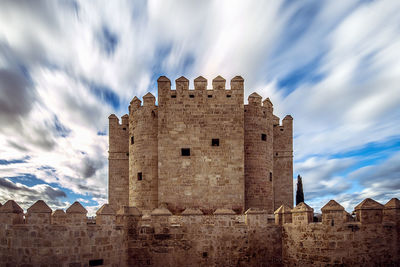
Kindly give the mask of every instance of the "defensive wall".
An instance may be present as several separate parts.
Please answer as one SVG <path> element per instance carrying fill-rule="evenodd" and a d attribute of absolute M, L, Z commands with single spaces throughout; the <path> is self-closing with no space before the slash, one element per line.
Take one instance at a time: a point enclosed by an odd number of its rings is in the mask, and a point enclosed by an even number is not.
<path fill-rule="evenodd" d="M 146 214 L 134 207 L 124 207 L 116 213 L 110 204 L 103 205 L 97 212 L 95 219 L 86 218 L 86 209 L 76 201 L 66 211 L 60 210 L 53 211 L 42 201 L 38 201 L 24 212 L 15 201 L 10 200 L 0 207 L 0 266 L 400 266 L 399 250 L 400 200 L 394 199 L 383 205 L 371 199 L 366 199 L 355 207 L 355 216 L 351 216 L 341 205 L 332 200 L 322 208 L 322 222 L 313 222 L 313 209 L 303 202 L 292 209 L 283 204 L 273 215 L 261 210 L 250 209 L 241 214 L 237 214 L 232 210 L 224 208 L 216 209 L 212 214 L 206 215 L 198 209 L 187 209 L 178 214 L 174 214 L 164 206 L 155 209 Z"/>

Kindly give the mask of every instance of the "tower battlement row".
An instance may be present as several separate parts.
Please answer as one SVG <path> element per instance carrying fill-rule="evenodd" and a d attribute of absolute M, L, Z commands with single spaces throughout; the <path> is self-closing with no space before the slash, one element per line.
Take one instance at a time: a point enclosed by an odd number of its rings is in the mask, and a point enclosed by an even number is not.
<path fill-rule="evenodd" d="M 212 80 L 212 89 L 207 89 L 207 80 L 201 76 L 194 80 L 194 90 L 189 88 L 189 80 L 182 76 L 176 80 L 176 90 L 171 90 L 171 81 L 162 75 L 158 80 L 158 100 L 156 106 L 156 97 L 150 93 L 143 96 L 143 102 L 134 96 L 129 106 L 129 114 L 122 116 L 121 125 L 115 115 L 109 116 L 109 203 L 117 210 L 123 206 L 135 206 L 143 210 L 152 210 L 163 204 L 173 211 L 181 211 L 188 208 L 210 210 L 220 207 L 232 209 L 241 212 L 249 208 L 261 208 L 271 213 L 282 204 L 293 206 L 293 192 L 292 141 L 293 133 L 291 116 L 285 116 L 280 126 L 280 119 L 274 115 L 272 102 L 268 98 L 263 101 L 261 96 L 256 93 L 249 94 L 248 104 L 244 105 L 244 79 L 238 75 L 230 81 L 230 89 L 226 89 L 226 80 L 220 76 Z"/>

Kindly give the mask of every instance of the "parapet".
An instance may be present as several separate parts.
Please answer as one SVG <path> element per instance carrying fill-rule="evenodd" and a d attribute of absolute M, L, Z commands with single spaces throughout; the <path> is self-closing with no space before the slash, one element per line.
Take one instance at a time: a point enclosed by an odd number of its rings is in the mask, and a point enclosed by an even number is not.
<path fill-rule="evenodd" d="M 218 76 L 212 80 L 212 84 L 213 90 L 223 90 L 225 89 L 226 81 L 223 77 L 219 76 Z"/>
<path fill-rule="evenodd" d="M 384 206 L 381 204 L 372 199 L 368 198 L 367 198 L 355 207 L 355 211 L 357 220 L 364 224 L 374 223 L 378 223 L 382 222 L 383 214 L 383 210 Z"/>
<path fill-rule="evenodd" d="M 75 201 L 66 211 L 66 215 L 67 215 L 66 219 L 66 223 L 68 224 L 77 225 L 82 225 L 87 223 L 87 216 L 86 218 L 87 210 L 77 201 Z"/>
<path fill-rule="evenodd" d="M 195 90 L 207 90 L 207 79 L 203 78 L 205 77 L 200 76 L 195 79 L 194 80 L 194 86 Z"/>
<path fill-rule="evenodd" d="M 292 215 L 291 208 L 285 204 L 283 204 L 274 212 L 275 218 L 275 224 L 281 225 L 287 223 L 291 223 L 292 221 Z"/>
<path fill-rule="evenodd" d="M 303 202 L 300 202 L 296 207 L 291 210 L 292 216 L 292 222 L 295 224 L 307 224 L 312 222 L 313 220 L 313 212 L 314 210 L 309 206 Z"/>
<path fill-rule="evenodd" d="M 23 214 L 23 210 L 16 202 L 12 200 L 8 200 L 0 209 L 0 223 L 11 224 L 20 224 L 24 223 Z"/>
<path fill-rule="evenodd" d="M 147 94 L 143 96 L 143 106 L 155 106 L 155 96 L 149 92 Z"/>
<path fill-rule="evenodd" d="M 33 204 L 30 208 L 27 209 L 26 220 L 27 223 L 34 224 L 50 224 L 51 222 L 51 215 L 52 211 L 50 207 L 42 200 L 38 200 L 37 202 Z"/>
<path fill-rule="evenodd" d="M 323 223 L 329 225 L 333 226 L 336 224 L 342 224 L 342 223 L 347 221 L 347 213 L 344 208 L 343 206 L 342 206 L 334 200 L 330 200 L 326 205 L 321 208 L 322 214 L 322 219 Z"/>
<path fill-rule="evenodd" d="M 96 213 L 96 224 L 101 225 L 111 225 L 115 224 L 116 217 L 116 213 L 115 211 L 110 204 L 104 204 Z"/>
<path fill-rule="evenodd" d="M 384 206 L 383 215 L 383 221 L 389 221 L 396 222 L 400 222 L 400 201 L 396 198 L 392 198 L 391 200 L 387 202 Z"/>

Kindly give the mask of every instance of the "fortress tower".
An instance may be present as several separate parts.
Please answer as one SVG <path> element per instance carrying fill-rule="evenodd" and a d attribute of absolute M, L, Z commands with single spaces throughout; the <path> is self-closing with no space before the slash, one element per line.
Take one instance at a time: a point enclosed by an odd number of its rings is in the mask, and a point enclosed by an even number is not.
<path fill-rule="evenodd" d="M 194 80 L 194 90 L 189 90 L 189 81 L 183 77 L 176 80 L 176 90 L 171 90 L 171 81 L 163 75 L 158 80 L 158 107 L 155 103 L 155 97 L 149 93 L 143 96 L 143 103 L 135 96 L 129 105 L 129 115 L 122 116 L 122 124 L 118 124 L 118 118 L 114 115 L 110 115 L 109 154 L 109 203 L 117 210 L 124 206 L 135 206 L 142 210 L 151 210 L 165 204 L 170 210 L 179 212 L 187 208 L 199 208 L 206 211 L 224 207 L 241 212 L 249 208 L 263 209 L 271 213 L 283 204 L 293 207 L 292 123 L 292 116 L 286 116 L 280 126 L 279 118 L 273 115 L 273 106 L 268 98 L 264 100 L 255 92 L 248 97 L 248 104 L 244 106 L 244 80 L 238 75 L 230 81 L 230 89 L 225 88 L 226 80 L 219 76 L 212 81 L 212 90 L 207 90 L 207 80 L 200 76 Z"/>

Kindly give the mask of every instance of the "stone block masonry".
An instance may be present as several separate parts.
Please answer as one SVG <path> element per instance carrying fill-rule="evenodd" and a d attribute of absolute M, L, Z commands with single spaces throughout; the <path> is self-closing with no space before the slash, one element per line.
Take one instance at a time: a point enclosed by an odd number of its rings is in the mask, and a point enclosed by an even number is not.
<path fill-rule="evenodd" d="M 293 205 L 292 120 L 289 115 L 279 125 L 279 118 L 273 115 L 273 105 L 269 99 L 263 100 L 256 92 L 249 96 L 247 105 L 244 104 L 244 80 L 239 75 L 230 80 L 230 89 L 225 88 L 226 80 L 220 76 L 212 80 L 212 89 L 207 89 L 207 80 L 200 76 L 194 80 L 194 89 L 189 89 L 189 80 L 182 76 L 176 80 L 176 89 L 172 91 L 170 80 L 162 75 L 158 80 L 158 106 L 154 96 L 148 92 L 143 98 L 143 102 L 136 97 L 132 99 L 129 108 L 129 115 L 122 116 L 122 124 L 118 124 L 118 118 L 114 115 L 110 115 L 109 198 L 110 203 L 116 210 L 127 205 L 150 211 L 164 204 L 173 212 L 180 212 L 188 208 L 195 208 L 210 213 L 219 208 L 228 208 L 240 213 L 249 208 L 262 209 L 272 214 L 281 204 Z"/>
<path fill-rule="evenodd" d="M 36 202 L 25 213 L 16 202 L 10 200 L 0 207 L 0 266 L 122 266 L 314 266 L 399 266 L 400 222 L 400 201 L 394 198 L 384 205 L 378 203 L 368 198 L 355 207 L 356 216 L 350 216 L 339 203 L 331 200 L 322 209 L 322 222 L 312 222 L 310 215 L 313 209 L 303 202 L 291 210 L 285 204 L 275 211 L 275 221 L 267 211 L 256 209 L 249 209 L 243 214 L 237 214 L 232 209 L 218 208 L 211 214 L 205 214 L 199 209 L 189 208 L 180 213 L 173 213 L 164 206 L 148 212 L 142 211 L 135 207 L 124 207 L 116 213 L 110 204 L 103 205 L 97 212 L 95 220 L 89 220 L 86 216 L 87 210 L 77 201 L 65 212 L 61 210 L 52 211 L 43 201 Z"/>

